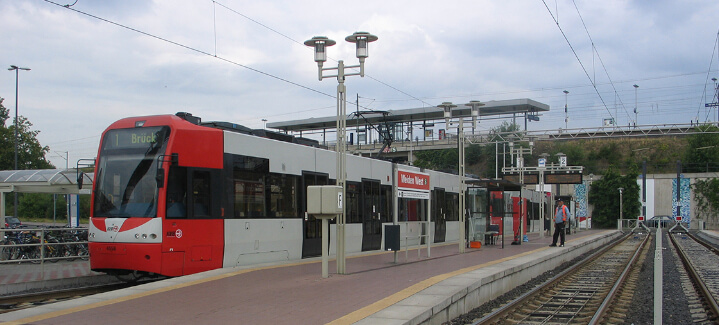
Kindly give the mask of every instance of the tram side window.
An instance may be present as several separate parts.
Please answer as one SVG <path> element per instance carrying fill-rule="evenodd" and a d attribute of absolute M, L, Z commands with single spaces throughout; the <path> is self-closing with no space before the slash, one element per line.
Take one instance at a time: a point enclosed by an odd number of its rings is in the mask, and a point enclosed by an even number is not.
<path fill-rule="evenodd" d="M 347 219 L 348 223 L 362 223 L 360 212 L 360 183 L 354 182 L 348 182 L 346 187 L 347 203 L 346 207 Z"/>
<path fill-rule="evenodd" d="M 381 222 L 386 223 L 393 222 L 393 215 L 394 210 L 392 209 L 393 205 L 393 201 L 392 192 L 391 186 L 382 186 L 381 189 L 382 196 L 381 197 L 382 202 L 381 205 Z"/>
<path fill-rule="evenodd" d="M 446 213 L 446 221 L 459 221 L 459 213 L 458 209 L 459 195 L 456 193 L 446 193 L 446 208 L 447 212 Z"/>
<path fill-rule="evenodd" d="M 210 183 L 211 177 L 209 171 L 194 171 L 192 177 L 192 197 L 193 215 L 195 218 L 200 217 L 210 217 L 211 213 L 211 190 Z"/>
<path fill-rule="evenodd" d="M 272 196 L 272 189 L 266 190 L 266 180 L 269 176 L 269 160 L 260 158 L 236 155 L 233 158 L 234 200 L 234 217 L 239 218 L 266 218 L 267 214 L 266 203 L 267 195 Z"/>
<path fill-rule="evenodd" d="M 187 213 L 186 209 L 187 205 L 187 168 L 174 166 L 170 168 L 168 179 L 166 207 L 166 218 L 187 218 Z"/>
<path fill-rule="evenodd" d="M 299 217 L 298 196 L 297 190 L 299 177 L 291 175 L 277 174 L 271 174 L 269 178 L 269 184 L 268 188 L 269 192 L 268 196 L 269 200 L 268 204 L 269 208 L 269 217 L 284 218 L 288 218 Z"/>

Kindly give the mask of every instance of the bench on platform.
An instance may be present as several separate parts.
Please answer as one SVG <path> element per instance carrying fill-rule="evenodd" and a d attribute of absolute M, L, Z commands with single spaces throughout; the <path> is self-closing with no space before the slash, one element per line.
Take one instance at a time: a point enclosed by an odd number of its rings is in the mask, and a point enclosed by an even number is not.
<path fill-rule="evenodd" d="M 497 224 L 490 224 L 487 232 L 485 232 L 485 245 L 495 245 L 497 236 L 498 236 L 499 232 L 499 225 Z"/>

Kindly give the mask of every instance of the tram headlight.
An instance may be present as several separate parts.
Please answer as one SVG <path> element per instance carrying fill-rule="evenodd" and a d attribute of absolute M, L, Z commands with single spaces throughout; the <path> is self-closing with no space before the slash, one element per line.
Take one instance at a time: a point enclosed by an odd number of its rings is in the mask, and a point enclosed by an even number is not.
<path fill-rule="evenodd" d="M 147 239 L 148 235 L 147 234 L 143 234 L 142 237 L 143 239 Z"/>
<path fill-rule="evenodd" d="M 136 239 L 139 239 L 140 238 L 140 234 L 135 233 L 137 234 L 134 235 Z"/>
<path fill-rule="evenodd" d="M 150 238 L 152 239 L 156 239 L 157 237 L 157 235 L 155 234 L 150 234 Z"/>

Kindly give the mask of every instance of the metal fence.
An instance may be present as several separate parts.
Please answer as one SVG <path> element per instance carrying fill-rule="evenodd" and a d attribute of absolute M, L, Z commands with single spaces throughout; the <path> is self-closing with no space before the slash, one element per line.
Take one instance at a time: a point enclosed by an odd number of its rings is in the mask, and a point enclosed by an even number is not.
<path fill-rule="evenodd" d="M 0 229 L 0 233 L 3 235 L 0 247 L 0 264 L 19 263 L 27 262 L 39 264 L 50 262 L 54 263 L 62 260 L 89 259 L 88 240 L 88 232 L 86 228 L 19 228 L 17 229 Z"/>

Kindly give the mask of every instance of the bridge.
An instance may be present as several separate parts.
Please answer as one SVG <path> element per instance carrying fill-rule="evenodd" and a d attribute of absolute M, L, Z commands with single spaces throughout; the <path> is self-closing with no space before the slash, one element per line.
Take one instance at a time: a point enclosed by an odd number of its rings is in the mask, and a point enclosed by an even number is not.
<path fill-rule="evenodd" d="M 414 151 L 458 148 L 458 134 L 447 132 L 442 107 L 424 107 L 411 109 L 380 111 L 355 111 L 347 119 L 348 144 L 347 151 L 357 155 L 376 157 L 380 155 L 385 158 L 412 162 Z M 514 141 L 544 141 L 624 137 L 648 137 L 674 135 L 686 135 L 698 133 L 718 133 L 716 128 L 709 129 L 705 126 L 716 126 L 716 123 L 701 123 L 612 126 L 570 128 L 562 129 L 528 130 L 528 121 L 539 121 L 541 113 L 549 111 L 548 105 L 527 98 L 510 100 L 488 101 L 479 110 L 479 120 L 501 119 L 524 120 L 524 130 L 509 132 L 478 131 L 474 128 L 465 128 L 464 136 L 466 144 L 485 144 L 506 143 Z M 336 115 L 326 117 L 269 123 L 266 127 L 303 136 L 310 134 L 322 134 L 322 145 L 334 151 L 336 141 L 327 141 L 327 133 L 336 133 Z M 471 117 L 470 108 L 459 104 L 452 112 L 452 118 Z"/>

